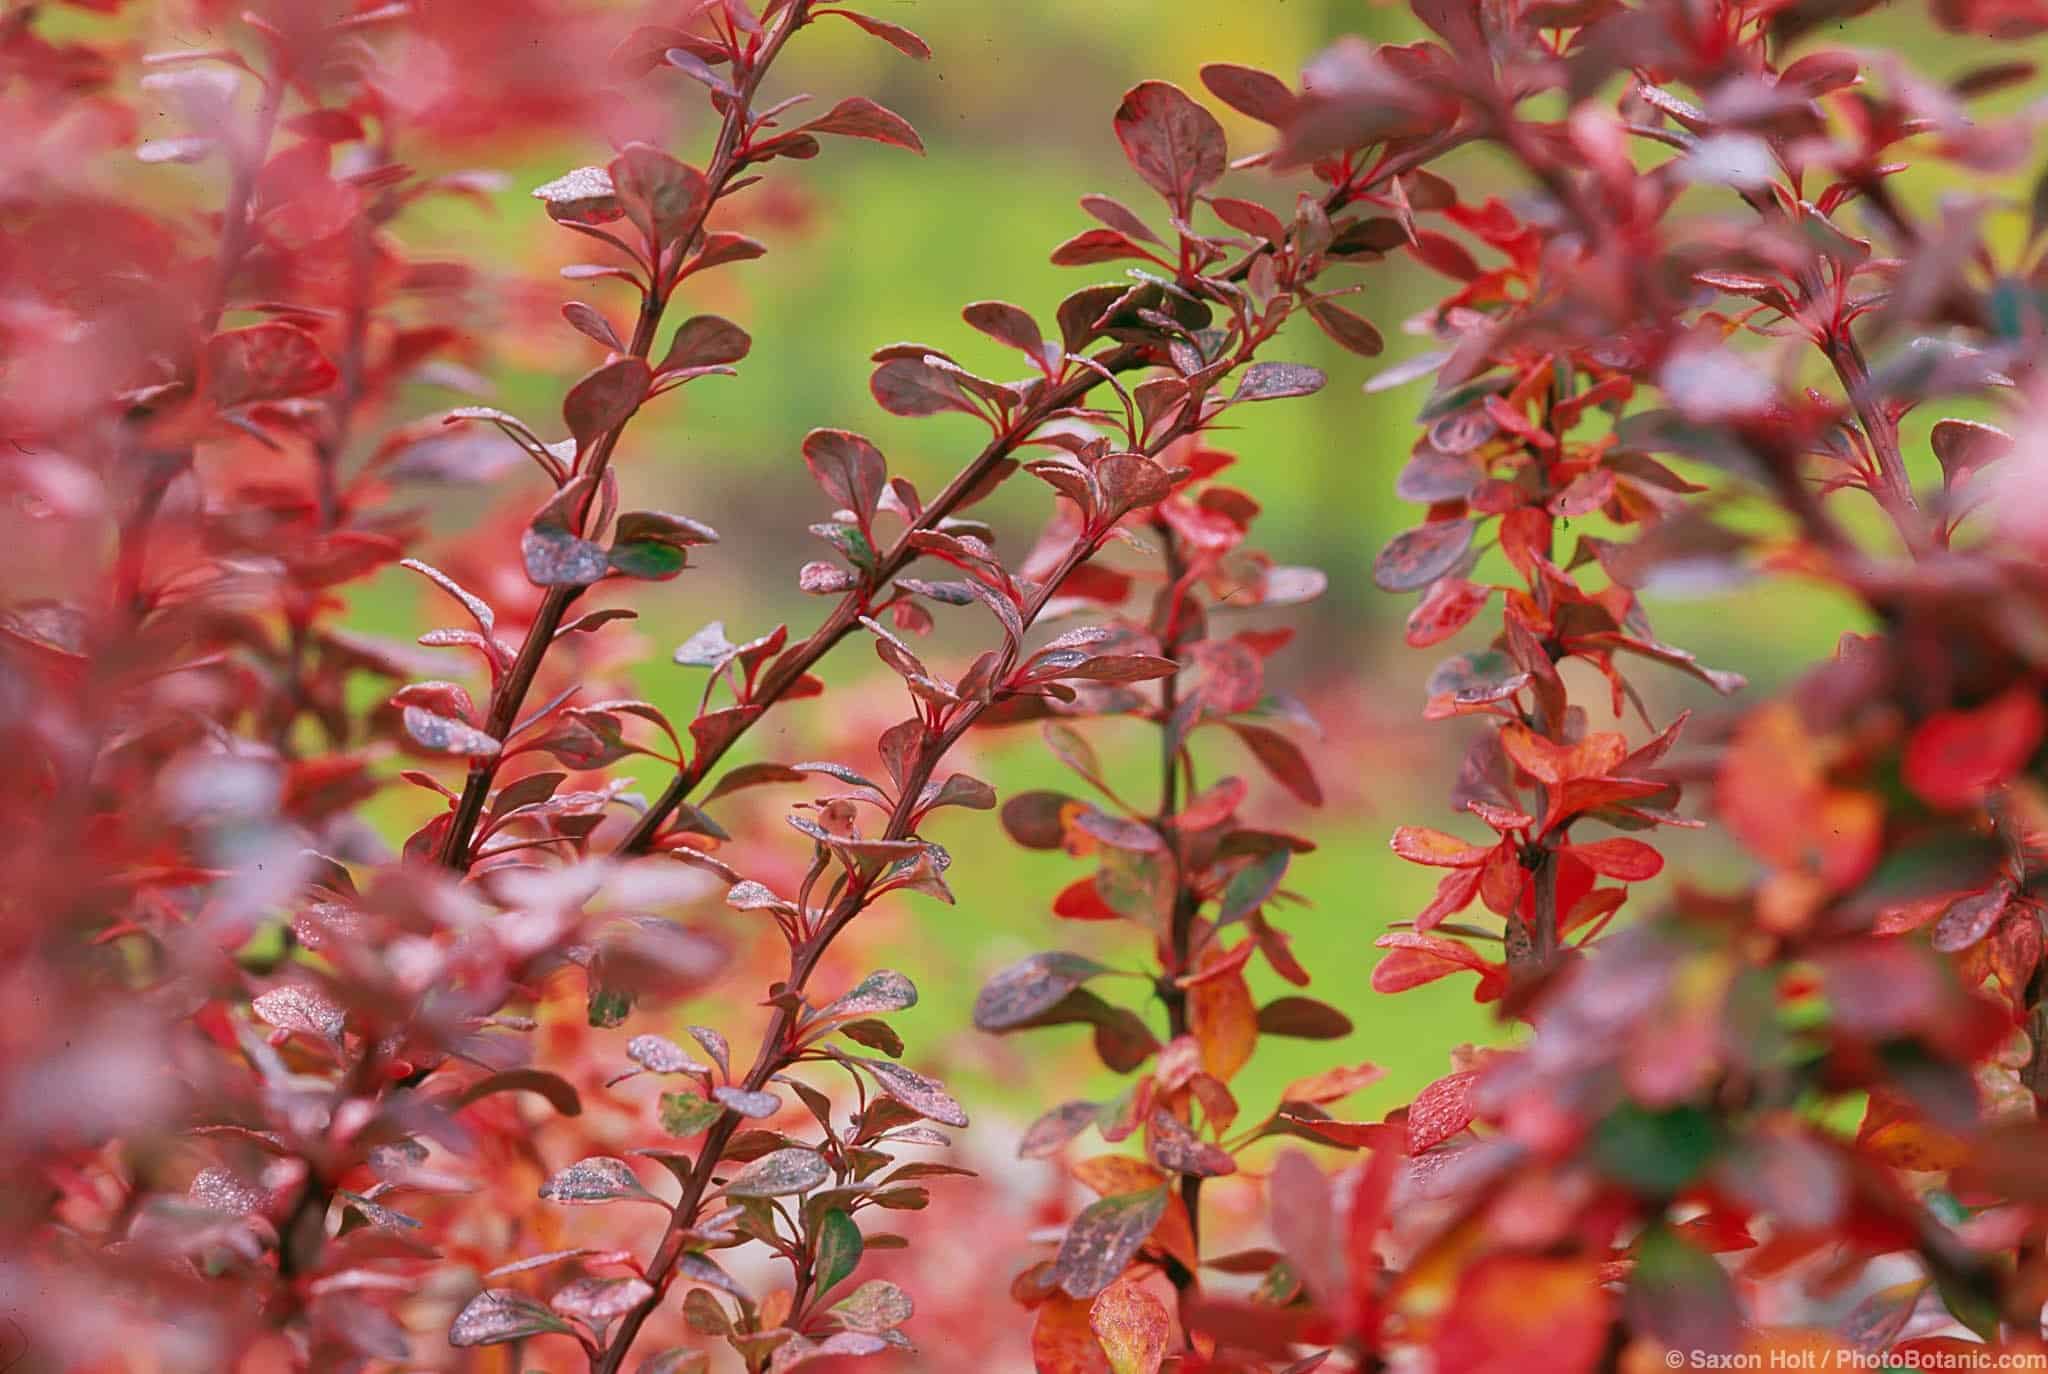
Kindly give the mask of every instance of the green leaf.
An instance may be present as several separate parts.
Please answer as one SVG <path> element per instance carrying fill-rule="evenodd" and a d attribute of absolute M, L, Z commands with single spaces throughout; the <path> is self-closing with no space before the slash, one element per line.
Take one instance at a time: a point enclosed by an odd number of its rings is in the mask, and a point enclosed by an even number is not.
<path fill-rule="evenodd" d="M 679 574 L 687 565 L 687 553 L 683 548 L 650 540 L 613 545 L 608 554 L 608 562 L 611 569 L 626 576 L 649 581 L 667 580 Z"/>
<path fill-rule="evenodd" d="M 1712 1118 L 1699 1108 L 1682 1107 L 1656 1113 L 1627 1103 L 1608 1116 L 1598 1127 L 1594 1143 L 1595 1156 L 1608 1172 L 1640 1192 L 1654 1196 L 1674 1196 L 1699 1175 L 1721 1147 L 1720 1129 Z"/>
<path fill-rule="evenodd" d="M 863 1255 L 864 1243 L 860 1228 L 845 1211 L 833 1210 L 825 1213 L 819 1224 L 815 1268 L 817 1293 L 823 1295 L 853 1273 Z"/>
<path fill-rule="evenodd" d="M 659 1102 L 659 1115 L 662 1128 L 671 1135 L 679 1137 L 694 1136 L 706 1130 L 722 1116 L 725 1108 L 690 1092 L 662 1093 Z"/>

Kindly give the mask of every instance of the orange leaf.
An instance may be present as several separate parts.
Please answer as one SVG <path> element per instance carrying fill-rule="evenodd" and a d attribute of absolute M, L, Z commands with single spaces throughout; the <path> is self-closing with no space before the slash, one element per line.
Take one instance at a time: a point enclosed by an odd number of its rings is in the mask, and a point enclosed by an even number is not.
<path fill-rule="evenodd" d="M 1336 1101 L 1381 1079 L 1386 1072 L 1381 1066 L 1370 1064 L 1336 1068 L 1291 1082 L 1281 1093 L 1282 1100 L 1320 1104 Z"/>
<path fill-rule="evenodd" d="M 1625 837 L 1616 837 L 1587 844 L 1570 846 L 1565 850 L 1597 874 L 1623 881 L 1643 881 L 1656 876 L 1662 869 L 1664 860 L 1658 851 L 1643 841 Z"/>
<path fill-rule="evenodd" d="M 1148 1162 L 1130 1155 L 1100 1155 L 1075 1163 L 1070 1170 L 1072 1176 L 1099 1196 L 1116 1196 L 1144 1191 L 1166 1183 L 1166 1175 Z"/>
<path fill-rule="evenodd" d="M 1107 1356 L 1112 1374 L 1157 1374 L 1167 1350 L 1170 1328 L 1167 1312 L 1157 1299 L 1133 1282 L 1115 1282 L 1095 1298 L 1088 1315 L 1089 1326 Z"/>
<path fill-rule="evenodd" d="M 1226 1083 L 1248 1062 L 1258 1037 L 1256 1006 L 1242 972 L 1232 972 L 1220 977 L 1204 980 L 1186 991 L 1189 1028 L 1201 1047 L 1204 1068 L 1212 1077 Z M 1203 970 L 1230 957 L 1213 946 L 1204 951 L 1200 962 Z"/>
<path fill-rule="evenodd" d="M 1511 723 L 1500 732 L 1501 743 L 1511 759 L 1525 771 L 1547 786 L 1570 781 L 1604 776 L 1620 765 L 1628 755 L 1627 741 L 1621 734 L 1611 732 L 1591 734 L 1573 745 L 1558 744 L 1517 723 Z"/>
<path fill-rule="evenodd" d="M 1490 1256 L 1466 1269 L 1452 1304 L 1439 1327 L 1434 1344 L 1436 1374 L 1517 1374 L 1529 1368 L 1532 1352 L 1539 1352 L 1545 1374 L 1579 1374 L 1594 1368 L 1606 1343 L 1612 1300 L 1599 1284 L 1597 1263 L 1589 1259 L 1544 1259 L 1516 1256 Z"/>
<path fill-rule="evenodd" d="M 1426 866 L 1462 868 L 1479 866 L 1485 862 L 1491 847 L 1473 845 L 1453 835 L 1427 827 L 1403 826 L 1394 831 L 1390 846 L 1396 855 L 1410 862 Z"/>
<path fill-rule="evenodd" d="M 1038 1306 L 1031 1338 L 1031 1348 L 1036 1374 L 1111 1374 L 1110 1366 L 1090 1328 L 1089 1315 L 1090 1303 L 1056 1291 L 1052 1297 Z"/>

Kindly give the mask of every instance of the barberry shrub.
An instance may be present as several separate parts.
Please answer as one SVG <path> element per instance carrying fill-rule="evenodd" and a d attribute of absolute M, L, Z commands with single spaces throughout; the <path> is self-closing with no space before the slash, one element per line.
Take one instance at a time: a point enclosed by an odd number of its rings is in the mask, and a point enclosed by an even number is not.
<path fill-rule="evenodd" d="M 928 496 L 854 428 L 817 428 L 801 444 L 815 622 L 736 639 L 715 619 L 674 652 L 691 686 L 659 701 L 630 690 L 634 608 L 755 542 L 631 499 L 655 459 L 638 419 L 746 364 L 749 332 L 692 302 L 768 250 L 746 230 L 788 170 L 847 138 L 924 151 L 905 118 L 858 94 L 824 108 L 777 93 L 777 59 L 825 27 L 933 58 L 895 19 L 810 0 L 701 0 L 658 15 L 591 15 L 541 1 L 277 4 L 183 15 L 219 45 L 137 46 L 131 21 L 0 14 L 0 104 L 8 129 L 0 377 L 13 578 L 0 614 L 7 1022 L 0 1068 L 0 1356 L 53 1370 L 783 1370 L 855 1360 L 1067 1372 L 1592 1369 L 2045 1359 L 2048 980 L 2034 862 L 2048 860 L 2048 554 L 2039 344 L 2048 321 L 2048 178 L 2027 188 L 2042 107 L 2011 41 L 2048 33 L 2039 0 L 1932 5 L 1962 64 L 1936 81 L 1890 50 L 1839 46 L 1903 21 L 1857 0 L 1413 0 L 1420 42 L 1338 41 L 1292 82 L 1227 60 L 1125 93 L 1109 125 L 1144 202 L 1085 194 L 1086 227 L 1051 252 L 1087 280 L 1054 305 L 966 304 L 962 331 L 1022 356 L 1004 381 L 919 342 L 876 351 L 868 390 L 893 417 L 970 416 L 988 437 Z M 1394 854 L 1443 876 L 1413 916 L 1346 893 L 1346 925 L 1385 954 L 1313 973 L 1387 994 L 1470 975 L 1503 1032 L 1381 1120 L 1346 1120 L 1340 1105 L 1415 1048 L 1348 1044 L 1352 1022 L 1308 986 L 1284 927 L 1299 822 L 1326 801 L 1307 708 L 1287 690 L 1288 609 L 1326 590 L 1261 516 L 1259 466 L 1220 447 L 1252 408 L 1322 390 L 1301 339 L 1378 356 L 1372 301 L 1435 275 L 1453 292 L 1407 322 L 1426 348 L 1364 382 L 1375 393 L 1429 384 L 1406 463 L 1360 465 L 1426 513 L 1372 562 L 1379 588 L 1415 597 L 1405 641 L 1441 652 L 1421 715 L 1460 733 L 1452 819 L 1396 828 Z M 1072 1175 L 1020 1271 L 989 1267 L 1005 1189 L 959 1163 L 973 1099 L 927 1074 L 890 1019 L 917 1003 L 918 942 L 875 940 L 952 902 L 937 824 L 1086 864 L 1031 905 L 1096 928 L 999 970 L 973 1002 L 975 1035 L 1083 1025 L 1114 1089 L 1042 1105 L 1018 1149 Z M 448 170 L 484 133 L 613 143 L 532 193 L 576 261 L 558 314 L 593 364 L 560 387 L 559 415 L 423 401 L 490 360 L 469 307 L 513 270 L 408 250 L 412 220 L 446 196 L 491 201 L 492 175 Z M 1735 584 L 1760 607 L 1786 581 L 1826 586 L 1846 631 L 1833 655 L 1761 695 L 1650 628 L 1669 592 Z M 780 759 L 757 726 L 825 693 L 823 661 L 870 644 L 882 668 L 834 691 L 837 759 Z M 1024 730 L 1076 777 L 1071 791 L 1003 788 L 961 770 L 977 739 Z M 412 646 L 363 633 L 350 598 L 398 569 L 441 611 Z M 1629 903 L 1686 829 L 1715 831 L 1745 862 Z M 1239 1075 L 1278 1040 L 1313 1041 L 1320 1066 L 1265 1101 Z M 1014 556 L 978 506 L 1005 483 L 1036 492 L 1041 528 Z M 1209 97 L 1271 133 L 1235 160 Z M 420 504 L 440 498 L 473 526 L 450 541 Z"/>

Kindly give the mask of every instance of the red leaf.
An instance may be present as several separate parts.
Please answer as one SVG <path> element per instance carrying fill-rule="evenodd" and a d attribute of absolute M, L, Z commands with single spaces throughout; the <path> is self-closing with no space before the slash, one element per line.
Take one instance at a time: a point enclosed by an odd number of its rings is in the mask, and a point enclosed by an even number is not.
<path fill-rule="evenodd" d="M 1944 711 L 1930 717 L 1915 730 L 1904 751 L 1903 774 L 1907 785 L 1932 806 L 1953 809 L 1979 804 L 1985 793 L 2015 777 L 2040 745 L 2048 719 L 2036 694 L 2022 686 L 1975 710 Z"/>
<path fill-rule="evenodd" d="M 699 230 L 711 196 L 711 187 L 702 173 L 646 143 L 629 143 L 608 167 L 619 206 L 640 231 L 665 242 L 681 241 Z"/>
<path fill-rule="evenodd" d="M 1448 833 L 1425 827 L 1404 826 L 1397 829 L 1391 839 L 1391 848 L 1396 855 L 1413 863 L 1434 867 L 1473 868 L 1485 864 L 1491 852 L 1491 846 L 1474 845 Z"/>
<path fill-rule="evenodd" d="M 604 365 L 585 375 L 568 393 L 563 404 L 564 418 L 581 451 L 589 449 L 601 435 L 622 424 L 634 413 L 646 395 L 651 383 L 651 374 L 646 363 L 639 358 L 625 357 Z"/>
<path fill-rule="evenodd" d="M 1430 585 L 1456 568 L 1464 558 L 1470 546 L 1474 530 L 1473 521 L 1461 519 L 1434 521 L 1396 536 L 1376 557 L 1373 572 L 1374 582 L 1382 590 L 1392 592 L 1414 591 Z"/>
<path fill-rule="evenodd" d="M 1042 357 L 1043 337 L 1039 326 L 1029 313 L 1017 306 L 998 301 L 983 301 L 966 306 L 962 313 L 966 323 L 1001 342 L 1026 353 L 1036 362 Z"/>
<path fill-rule="evenodd" d="M 223 409 L 257 402 L 278 400 L 320 392 L 336 382 L 338 371 L 311 334 L 297 325 L 276 321 L 216 334 L 206 344 L 207 391 L 214 404 Z"/>
<path fill-rule="evenodd" d="M 1122 915 L 1103 900 L 1092 876 L 1072 882 L 1058 894 L 1053 905 L 1054 914 L 1066 919 L 1083 920 L 1120 920 Z"/>
<path fill-rule="evenodd" d="M 1052 253 L 1051 262 L 1058 266 L 1081 266 L 1132 258 L 1151 260 L 1151 256 L 1124 234 L 1109 228 L 1097 228 L 1084 231 L 1063 243 Z"/>
<path fill-rule="evenodd" d="M 1171 83 L 1148 80 L 1127 93 L 1115 117 L 1115 132 L 1132 166 L 1149 186 L 1170 201 L 1185 219 L 1196 195 L 1220 180 L 1228 165 L 1225 131 L 1212 114 Z"/>
<path fill-rule="evenodd" d="M 842 101 L 824 116 L 802 126 L 798 132 L 827 133 L 875 141 L 924 153 L 925 148 L 917 132 L 905 119 L 877 103 L 864 97 L 851 97 Z"/>
<path fill-rule="evenodd" d="M 744 358 L 751 349 L 751 338 L 744 329 L 728 320 L 712 315 L 698 315 L 687 320 L 677 328 L 669 349 L 660 364 L 660 370 L 728 364 Z"/>
<path fill-rule="evenodd" d="M 1288 122 L 1294 112 L 1295 96 L 1286 84 L 1277 77 L 1260 69 L 1229 63 L 1209 63 L 1202 68 L 1200 74 L 1204 85 L 1219 99 L 1237 111 L 1261 122 L 1278 127 Z"/>
<path fill-rule="evenodd" d="M 1470 1123 L 1474 1115 L 1469 1100 L 1471 1085 L 1477 1077 L 1477 1072 L 1468 1070 L 1451 1074 L 1429 1085 L 1414 1100 L 1407 1112 L 1408 1147 L 1411 1154 L 1418 1154 L 1460 1134 Z"/>
<path fill-rule="evenodd" d="M 1480 1002 L 1493 1000 L 1505 987 L 1505 969 L 1484 960 L 1473 950 L 1459 942 L 1417 933 L 1394 931 L 1380 936 L 1375 943 L 1391 952 L 1372 970 L 1371 985 L 1376 992 L 1393 993 L 1424 985 L 1463 970 L 1481 974 L 1480 988 L 1475 995 Z"/>
<path fill-rule="evenodd" d="M 1229 726 L 1247 746 L 1270 775 L 1305 805 L 1320 807 L 1323 803 L 1323 794 L 1309 762 L 1296 745 L 1285 736 L 1267 727 L 1240 722 L 1230 722 Z"/>
<path fill-rule="evenodd" d="M 1428 647 L 1451 637 L 1472 620 L 1486 605 L 1492 594 L 1491 588 L 1470 582 L 1460 577 L 1443 577 L 1433 583 L 1407 619 L 1405 639 L 1412 648 Z"/>
<path fill-rule="evenodd" d="M 1413 920 L 1416 932 L 1426 933 L 1448 917 L 1464 910 L 1477 894 L 1485 871 L 1482 866 L 1452 870 L 1440 881 L 1435 895 L 1429 903 Z"/>
<path fill-rule="evenodd" d="M 1643 881 L 1655 876 L 1663 868 L 1663 859 L 1660 853 L 1645 842 L 1625 837 L 1619 837 L 1582 845 L 1568 846 L 1564 851 L 1598 874 L 1624 881 Z"/>
<path fill-rule="evenodd" d="M 1051 1298 L 1038 1306 L 1031 1334 L 1031 1349 L 1035 1374 L 1110 1374 L 1110 1367 L 1090 1327 L 1091 1302 L 1055 1292 Z"/>
<path fill-rule="evenodd" d="M 886 462 L 877 448 L 864 437 L 844 430 L 816 429 L 806 436 L 801 450 L 812 475 L 836 507 L 852 510 L 863 529 L 871 523 L 887 478 Z"/>
<path fill-rule="evenodd" d="M 1478 1260 L 1463 1272 L 1456 1294 L 1437 1331 L 1434 1348 L 1436 1374 L 1518 1374 L 1529 1367 L 1530 1352 L 1541 1351 L 1546 1374 L 1582 1374 L 1595 1368 L 1606 1342 L 1612 1304 L 1594 1259 L 1551 1259 L 1496 1254 Z"/>
<path fill-rule="evenodd" d="M 1317 299 L 1309 302 L 1307 308 L 1311 318 L 1331 340 L 1352 353 L 1367 357 L 1377 356 L 1384 350 L 1384 341 L 1378 329 L 1367 319 L 1328 300 Z"/>
<path fill-rule="evenodd" d="M 823 9 L 818 14 L 834 14 L 847 19 L 866 31 L 884 40 L 904 54 L 920 60 L 928 60 L 932 55 L 932 50 L 922 38 L 907 28 L 857 12 L 838 9 Z"/>

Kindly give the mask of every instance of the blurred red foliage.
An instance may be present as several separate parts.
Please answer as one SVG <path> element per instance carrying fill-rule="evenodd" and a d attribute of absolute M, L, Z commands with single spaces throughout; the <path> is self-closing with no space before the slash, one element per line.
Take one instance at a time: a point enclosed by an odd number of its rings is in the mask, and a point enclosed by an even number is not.
<path fill-rule="evenodd" d="M 1917 213 L 1891 184 L 1907 157 L 1987 178 L 2026 168 L 2041 108 L 1989 115 L 1976 102 L 2035 76 L 2006 55 L 1935 85 L 1895 54 L 1823 48 L 1867 3 L 1413 0 L 1427 42 L 1337 42 L 1293 84 L 1233 63 L 1203 69 L 1215 98 L 1273 130 L 1270 150 L 1233 160 L 1216 115 L 1177 86 L 1148 80 L 1123 97 L 1112 131 L 1157 213 L 1094 194 L 1057 264 L 1140 263 L 1038 316 L 997 299 L 967 305 L 963 322 L 1021 356 L 1021 380 L 985 379 L 922 343 L 877 352 L 870 391 L 896 416 L 972 415 L 988 442 L 929 497 L 852 430 L 813 430 L 800 455 L 824 499 L 799 587 L 830 605 L 813 629 L 734 641 L 713 621 L 674 655 L 707 679 L 684 713 L 627 695 L 629 587 L 682 575 L 720 536 L 690 516 L 620 507 L 636 415 L 749 355 L 741 325 L 670 308 L 700 274 L 762 257 L 750 224 L 803 220 L 801 196 L 759 180 L 845 136 L 923 152 L 908 121 L 858 95 L 817 112 L 761 93 L 782 49 L 813 22 L 850 23 L 915 60 L 931 52 L 894 21 L 809 0 L 704 0 L 656 25 L 549 1 L 177 7 L 223 46 L 138 50 L 116 1 L 57 40 L 34 6 L 0 15 L 0 405 L 9 582 L 0 617 L 0 957 L 0 1363 L 75 1370 L 708 1369 L 714 1348 L 752 1372 L 933 1349 L 932 1367 L 1069 1371 L 1638 1370 L 1727 1358 L 2042 1356 L 2048 993 L 2034 861 L 2048 857 L 2039 347 L 2048 315 L 2048 182 L 2020 233 L 1992 232 L 1988 200 Z M 1343 1040 L 1350 1021 L 1305 992 L 1257 1003 L 1247 969 L 1310 983 L 1280 923 L 1302 838 L 1271 818 L 1322 806 L 1311 713 L 1269 671 L 1293 636 L 1262 614 L 1314 599 L 1325 579 L 1253 544 L 1258 482 L 1213 442 L 1235 408 L 1318 391 L 1322 371 L 1268 355 L 1296 316 L 1357 356 L 1383 349 L 1345 274 L 1393 258 L 1454 284 L 1412 327 L 1436 346 L 1367 385 L 1434 380 L 1397 492 L 1428 512 L 1375 560 L 1418 649 L 1498 625 L 1434 671 L 1422 716 L 1475 726 L 1452 800 L 1484 833 L 1401 825 L 1395 854 L 1443 872 L 1434 901 L 1380 939 L 1379 992 L 1465 975 L 1518 1031 L 1378 1122 L 1332 1111 L 1382 1072 L 1342 1058 L 1247 1112 L 1231 1085 L 1269 1039 Z M 918 990 L 880 960 L 901 894 L 951 902 L 934 811 L 998 809 L 996 789 L 948 764 L 971 731 L 1032 726 L 1087 792 L 1017 791 L 999 809 L 1014 841 L 1086 862 L 1051 914 L 1138 928 L 1137 968 L 1054 949 L 1005 969 L 980 992 L 973 1020 L 994 1035 L 1081 1024 L 1121 1091 L 1052 1106 L 1016 1152 L 1065 1162 L 1073 1189 L 1047 1196 L 987 1147 L 889 1023 Z M 400 229 L 419 201 L 496 189 L 455 157 L 573 134 L 615 149 L 534 191 L 579 257 L 561 315 L 598 361 L 563 392 L 560 430 L 478 403 L 421 417 L 411 387 L 473 389 L 488 357 L 478 298 L 537 299 L 504 264 L 415 256 Z M 1727 695 L 1745 686 L 1650 629 L 1658 580 L 1761 574 L 1824 582 L 1866 618 L 1786 690 L 1699 727 L 1651 718 L 1634 675 L 1672 669 Z M 900 680 L 839 705 L 839 731 L 881 776 L 834 761 L 722 763 L 767 713 L 825 690 L 813 669 L 856 637 Z M 1672 829 L 1716 824 L 1744 848 L 1753 879 L 1616 919 Z M 347 627 L 348 589 L 402 564 L 451 622 L 400 645 Z M 1051 489 L 1038 540 L 1010 558 L 972 507 L 1020 471 Z M 422 495 L 513 486 L 530 485 L 427 563 Z M 1939 26 L 2002 43 L 2048 30 L 2038 3 L 1935 4 Z M 1114 778 L 1087 726 L 1110 715 L 1156 732 L 1156 777 Z M 952 608 L 988 612 L 988 648 L 955 669 L 915 645 Z M 1973 412 L 1932 425 L 1939 486 L 1915 489 L 1902 421 L 1934 403 Z M 400 785 L 439 808 L 393 852 L 366 809 Z M 1282 211 L 1219 188 L 1244 170 L 1311 179 Z M 701 163 L 678 158 L 677 88 L 706 110 Z M 670 777 L 650 802 L 616 768 L 638 756 Z M 751 1029 L 678 1023 L 686 999 Z M 752 788 L 803 788 L 775 821 Z M 1348 1158 L 1333 1176 L 1280 1136 Z"/>

